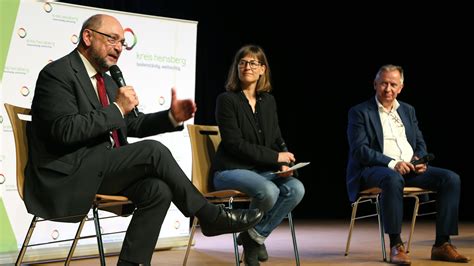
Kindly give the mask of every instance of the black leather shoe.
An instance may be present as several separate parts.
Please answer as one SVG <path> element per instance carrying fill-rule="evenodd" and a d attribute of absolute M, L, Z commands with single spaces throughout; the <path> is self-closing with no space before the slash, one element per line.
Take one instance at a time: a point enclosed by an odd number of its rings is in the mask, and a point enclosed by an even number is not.
<path fill-rule="evenodd" d="M 127 261 L 119 258 L 118 263 L 117 261 L 117 266 L 150 266 L 149 262 L 148 264 L 140 264 Z"/>
<path fill-rule="evenodd" d="M 263 212 L 258 209 L 228 209 L 223 206 L 219 206 L 220 212 L 218 216 L 214 222 L 200 221 L 202 233 L 206 236 L 214 236 L 227 233 L 241 232 L 247 230 L 251 228 L 255 225 L 261 220 L 263 216 Z"/>
<path fill-rule="evenodd" d="M 268 260 L 268 255 L 265 244 L 261 244 L 255 243 L 258 245 L 257 248 L 257 255 L 258 261 L 259 261 L 263 262 Z M 246 234 L 247 236 L 244 235 L 244 233 L 240 233 L 237 239 L 237 244 L 239 245 L 243 245 L 243 238 L 250 237 L 248 233 Z M 245 251 L 245 247 L 244 245 L 244 249 Z M 252 240 L 251 238 L 250 240 Z"/>
<path fill-rule="evenodd" d="M 126 261 L 125 260 L 119 259 L 117 263 L 117 266 L 138 266 L 139 264 Z"/>
<path fill-rule="evenodd" d="M 260 265 L 258 257 L 259 249 L 260 245 L 252 239 L 248 233 L 249 232 L 243 232 L 239 235 L 238 239 L 239 238 L 243 246 L 244 252 L 244 262 L 246 266 L 258 266 Z"/>

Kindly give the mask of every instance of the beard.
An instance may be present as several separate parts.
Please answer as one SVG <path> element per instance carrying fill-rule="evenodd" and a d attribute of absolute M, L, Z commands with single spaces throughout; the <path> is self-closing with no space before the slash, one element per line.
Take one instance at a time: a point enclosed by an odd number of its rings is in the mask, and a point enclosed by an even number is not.
<path fill-rule="evenodd" d="M 110 67 L 111 66 L 106 60 L 104 57 L 100 56 L 98 52 L 94 49 L 92 49 L 91 53 L 91 57 L 93 61 L 101 70 L 103 72 L 107 71 Z"/>

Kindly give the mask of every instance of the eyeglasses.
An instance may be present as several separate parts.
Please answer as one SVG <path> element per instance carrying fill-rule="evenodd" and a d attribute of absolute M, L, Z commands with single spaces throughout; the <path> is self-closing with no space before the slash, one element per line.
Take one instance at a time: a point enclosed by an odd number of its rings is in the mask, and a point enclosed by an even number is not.
<path fill-rule="evenodd" d="M 391 112 L 387 114 L 389 115 L 389 116 L 397 127 L 404 127 L 403 123 L 399 117 L 394 114 L 394 113 Z"/>
<path fill-rule="evenodd" d="M 239 67 L 241 68 L 245 68 L 248 63 L 251 69 L 255 69 L 263 64 L 261 64 L 261 63 L 255 60 L 248 61 L 244 60 L 240 60 L 238 64 Z"/>
<path fill-rule="evenodd" d="M 106 39 L 109 45 L 115 46 L 118 43 L 120 43 L 122 47 L 128 46 L 125 40 L 125 39 L 120 40 L 116 37 L 110 35 L 93 29 L 88 29 L 94 32 L 102 35 L 106 37 Z"/>

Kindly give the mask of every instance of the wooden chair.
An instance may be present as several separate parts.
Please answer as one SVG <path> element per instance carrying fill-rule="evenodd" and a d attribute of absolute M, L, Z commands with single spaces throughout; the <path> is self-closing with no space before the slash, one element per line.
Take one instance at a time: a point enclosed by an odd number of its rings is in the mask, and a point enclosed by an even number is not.
<path fill-rule="evenodd" d="M 192 155 L 192 182 L 203 195 L 210 201 L 217 204 L 228 204 L 229 208 L 232 208 L 232 202 L 249 202 L 252 200 L 245 194 L 237 190 L 225 190 L 213 191 L 209 189 L 208 179 L 211 163 L 221 139 L 219 130 L 217 126 L 195 125 L 187 125 L 191 143 Z M 296 264 L 299 266 L 300 264 L 295 232 L 294 226 L 291 213 L 289 213 L 287 217 L 291 231 Z M 195 217 L 192 225 L 191 232 L 183 264 L 186 265 L 198 221 L 199 220 Z M 233 236 L 235 259 L 236 266 L 240 264 L 240 259 L 238 247 L 236 239 L 236 235 L 234 232 Z"/>
<path fill-rule="evenodd" d="M 112 208 L 133 203 L 127 197 L 121 196 L 105 195 L 97 194 L 95 199 L 92 204 L 93 218 L 90 218 L 85 214 L 77 229 L 74 239 L 69 239 L 36 244 L 33 246 L 44 245 L 68 241 L 73 241 L 67 257 L 64 264 L 68 266 L 72 258 L 79 239 L 97 237 L 98 248 L 101 265 L 105 265 L 105 257 L 99 220 L 100 219 L 98 210 Z M 26 132 L 26 123 L 31 120 L 30 109 L 16 106 L 5 103 L 5 107 L 12 126 L 16 150 L 16 163 L 17 189 L 20 196 L 23 200 L 24 171 L 28 157 L 28 146 Z M 16 261 L 15 265 L 21 265 L 27 248 L 34 245 L 28 245 L 37 222 L 50 221 L 54 219 L 48 220 L 34 215 Z M 94 220 L 96 235 L 80 237 L 85 222 L 90 220 Z M 59 220 L 67 217 L 59 217 L 53 220 Z M 124 232 L 113 232 L 107 234 L 122 233 Z"/>
<path fill-rule="evenodd" d="M 383 221 L 381 216 L 380 205 L 380 195 L 382 191 L 379 187 L 373 187 L 360 192 L 357 200 L 351 204 L 352 206 L 352 211 L 350 224 L 348 237 L 346 245 L 345 256 L 348 256 L 352 233 L 354 226 L 356 220 L 377 216 L 380 236 L 383 260 L 387 262 L 384 233 Z M 430 194 L 436 192 L 416 187 L 404 187 L 403 196 L 407 198 L 414 198 L 415 200 L 410 232 L 407 244 L 407 253 L 409 252 L 416 221 L 416 217 L 434 214 L 436 212 L 430 212 L 419 214 L 419 207 L 422 205 L 435 202 L 435 200 L 431 200 L 420 202 L 419 196 L 427 196 Z M 376 213 L 375 213 L 357 217 L 357 210 L 360 203 L 365 203 L 368 202 L 375 204 Z"/>

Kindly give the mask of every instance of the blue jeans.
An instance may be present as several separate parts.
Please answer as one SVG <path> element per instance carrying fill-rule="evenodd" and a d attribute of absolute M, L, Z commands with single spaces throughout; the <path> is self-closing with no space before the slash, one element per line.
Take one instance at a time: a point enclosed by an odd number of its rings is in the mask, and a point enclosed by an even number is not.
<path fill-rule="evenodd" d="M 255 226 L 255 230 L 263 239 L 267 237 L 298 204 L 303 198 L 305 191 L 304 187 L 301 181 L 293 177 L 279 177 L 271 172 L 256 172 L 250 170 L 238 169 L 216 172 L 213 179 L 214 187 L 219 190 L 226 189 L 236 189 L 245 193 L 252 198 L 250 208 L 257 208 L 266 213 L 260 223 Z"/>

